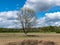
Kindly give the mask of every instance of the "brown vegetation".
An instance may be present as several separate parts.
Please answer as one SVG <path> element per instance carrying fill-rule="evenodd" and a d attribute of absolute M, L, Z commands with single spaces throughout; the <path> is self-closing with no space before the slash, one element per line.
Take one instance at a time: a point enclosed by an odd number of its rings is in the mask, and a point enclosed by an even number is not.
<path fill-rule="evenodd" d="M 40 40 L 42 41 L 34 40 L 24 40 L 21 42 L 10 42 L 6 45 L 56 45 L 55 42 L 51 41 L 46 41 Z"/>

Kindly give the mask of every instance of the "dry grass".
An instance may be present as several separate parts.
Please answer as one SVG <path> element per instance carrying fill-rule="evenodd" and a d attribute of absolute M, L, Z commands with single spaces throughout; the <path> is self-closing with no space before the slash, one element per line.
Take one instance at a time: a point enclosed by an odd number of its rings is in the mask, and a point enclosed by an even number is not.
<path fill-rule="evenodd" d="M 54 34 L 56 33 L 52 34 L 53 33 L 50 34 L 46 33 L 48 34 L 42 33 L 29 33 L 27 37 L 24 33 L 0 33 L 0 45 L 6 45 L 8 43 L 13 42 L 17 43 L 15 42 L 22 42 L 24 40 L 36 40 L 41 41 L 42 39 L 44 43 L 44 40 L 46 42 L 47 41 L 51 41 L 57 43 L 59 45 L 60 45 L 60 34 Z"/>

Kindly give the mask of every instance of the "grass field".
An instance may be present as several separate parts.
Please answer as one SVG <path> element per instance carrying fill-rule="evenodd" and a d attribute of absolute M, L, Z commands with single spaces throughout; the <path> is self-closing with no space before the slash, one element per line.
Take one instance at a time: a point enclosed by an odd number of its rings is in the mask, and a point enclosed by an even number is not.
<path fill-rule="evenodd" d="M 39 40 L 52 41 L 56 42 L 58 45 L 60 45 L 60 34 L 52 33 L 48 34 L 50 33 L 28 33 L 28 36 L 27 36 L 23 33 L 0 33 L 0 45 L 4 45 L 10 42 L 17 42 L 27 39 Z"/>

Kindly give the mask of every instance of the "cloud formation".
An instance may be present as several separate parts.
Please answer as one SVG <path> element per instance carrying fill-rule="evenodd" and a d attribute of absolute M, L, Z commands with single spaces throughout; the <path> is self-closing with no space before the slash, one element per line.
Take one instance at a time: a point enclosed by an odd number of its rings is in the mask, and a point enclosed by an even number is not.
<path fill-rule="evenodd" d="M 0 12 L 0 27 L 7 28 L 21 28 L 21 24 L 19 23 L 18 22 L 17 24 L 18 20 L 16 20 L 17 16 L 17 12 L 19 11 L 10 11 L 6 12 Z M 37 20 L 37 24 L 36 27 L 49 26 L 49 25 L 56 26 L 60 26 L 60 12 L 55 12 L 53 13 L 46 13 L 45 16 Z"/>
<path fill-rule="evenodd" d="M 25 7 L 27 7 L 33 9 L 37 11 L 43 11 L 47 10 L 53 6 L 60 6 L 60 0 L 27 0 L 24 6 Z"/>
<path fill-rule="evenodd" d="M 60 26 L 60 12 L 56 12 L 52 13 L 46 13 L 45 16 L 37 20 L 38 24 L 37 27 L 46 26 L 51 26 L 49 25 L 56 26 Z"/>
<path fill-rule="evenodd" d="M 10 11 L 6 12 L 0 12 L 0 27 L 7 28 L 16 28 L 21 26 L 18 24 L 17 23 L 17 19 L 16 21 L 17 16 L 17 12 L 19 11 Z"/>

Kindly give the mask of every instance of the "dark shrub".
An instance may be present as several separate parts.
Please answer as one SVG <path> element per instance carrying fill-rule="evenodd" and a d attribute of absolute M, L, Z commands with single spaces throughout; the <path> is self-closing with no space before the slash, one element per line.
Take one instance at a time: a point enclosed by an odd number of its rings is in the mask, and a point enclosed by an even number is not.
<path fill-rule="evenodd" d="M 42 41 L 34 40 L 24 40 L 20 42 L 11 42 L 6 45 L 55 45 L 55 42 L 51 41 L 46 41 L 40 40 Z"/>
<path fill-rule="evenodd" d="M 55 45 L 55 43 L 51 41 L 47 41 L 42 44 L 44 45 Z"/>

